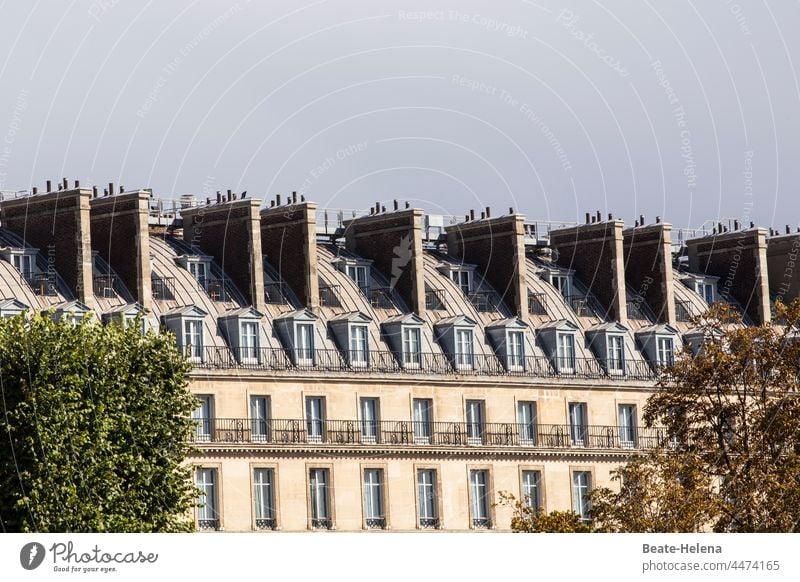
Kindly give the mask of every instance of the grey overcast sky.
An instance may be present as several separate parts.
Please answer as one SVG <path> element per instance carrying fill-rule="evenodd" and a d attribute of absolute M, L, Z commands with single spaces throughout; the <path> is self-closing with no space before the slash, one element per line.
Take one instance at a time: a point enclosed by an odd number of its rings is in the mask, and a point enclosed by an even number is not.
<path fill-rule="evenodd" d="M 238 0 L 0 0 L 0 190 L 24 190 L 66 177 L 88 184 L 122 183 L 127 189 L 151 187 L 159 198 L 195 193 L 200 199 L 229 188 L 266 199 L 295 190 L 330 208 L 364 208 L 378 200 L 404 199 L 433 212 L 462 215 L 470 208 L 492 207 L 496 215 L 512 206 L 534 220 L 581 220 L 586 211 L 612 212 L 630 224 L 637 215 L 662 216 L 677 226 L 698 226 L 708 219 L 736 217 L 768 227 L 800 223 L 798 143 L 800 94 L 800 3 L 793 1 L 735 0 L 622 1 L 518 0 L 468 1 Z"/>

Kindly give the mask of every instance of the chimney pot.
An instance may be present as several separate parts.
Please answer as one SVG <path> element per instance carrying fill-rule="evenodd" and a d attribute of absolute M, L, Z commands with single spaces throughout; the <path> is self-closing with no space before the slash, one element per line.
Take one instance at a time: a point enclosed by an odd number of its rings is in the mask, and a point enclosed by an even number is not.
<path fill-rule="evenodd" d="M 468 222 L 469 220 L 469 214 L 465 214 L 465 222 Z"/>
<path fill-rule="evenodd" d="M 217 201 L 216 199 L 217 204 L 221 203 L 222 199 L 222 196 L 220 191 L 217 191 L 216 193 Z"/>
<path fill-rule="evenodd" d="M 276 205 L 279 206 L 281 205 L 281 196 L 282 195 L 278 194 L 276 196 Z"/>
<path fill-rule="evenodd" d="M 32 194 L 35 195 L 37 194 L 37 187 L 33 187 L 32 190 Z"/>
<path fill-rule="evenodd" d="M 270 201 L 270 206 L 271 208 L 275 206 L 275 201 L 273 200 Z"/>
<path fill-rule="evenodd" d="M 601 220 L 601 213 L 598 209 L 596 212 L 596 218 L 597 222 L 600 222 Z"/>
<path fill-rule="evenodd" d="M 399 205 L 397 199 L 393 200 L 393 206 L 395 211 L 399 209 Z"/>
<path fill-rule="evenodd" d="M 474 209 L 470 209 L 470 220 L 474 220 L 475 218 L 475 214 Z"/>
<path fill-rule="evenodd" d="M 76 189 L 80 187 L 79 179 L 74 181 L 74 186 Z"/>
<path fill-rule="evenodd" d="M 47 180 L 46 183 L 46 188 L 47 192 L 53 191 L 52 190 L 51 180 Z"/>
<path fill-rule="evenodd" d="M 98 188 L 97 186 L 93 186 L 93 198 L 96 198 L 98 195 Z"/>
<path fill-rule="evenodd" d="M 381 212 L 385 213 L 386 211 L 386 207 L 384 206 L 381 207 Z"/>
<path fill-rule="evenodd" d="M 591 219 L 591 223 L 594 224 L 595 222 L 595 216 L 592 216 Z"/>
<path fill-rule="evenodd" d="M 302 194 L 300 198 L 301 202 L 305 202 L 305 196 L 303 195 Z"/>
<path fill-rule="evenodd" d="M 643 226 L 645 225 L 644 216 L 642 213 L 639 218 L 639 223 L 642 227 Z"/>
<path fill-rule="evenodd" d="M 108 189 L 109 195 L 114 195 L 114 185 L 111 181 L 108 186 Z"/>
<path fill-rule="evenodd" d="M 486 218 L 490 218 L 491 214 L 491 211 L 489 206 L 488 205 L 485 209 L 485 212 Z"/>
<path fill-rule="evenodd" d="M 661 222 L 661 218 L 660 216 L 656 216 L 656 223 L 660 223 Z"/>
<path fill-rule="evenodd" d="M 750 224 L 750 228 L 754 228 L 755 225 L 753 221 L 751 221 Z"/>
<path fill-rule="evenodd" d="M 512 215 L 514 214 L 514 210 L 513 207 L 509 207 L 509 214 Z"/>
<path fill-rule="evenodd" d="M 211 198 L 209 197 L 207 197 L 206 202 L 207 205 L 210 205 L 211 203 Z"/>
<path fill-rule="evenodd" d="M 120 187 L 120 193 L 124 193 L 124 188 L 121 184 Z"/>
<path fill-rule="evenodd" d="M 109 194 L 109 192 L 107 188 L 104 188 L 104 197 L 107 197 Z"/>
<path fill-rule="evenodd" d="M 66 190 L 68 187 L 68 182 L 66 178 L 63 178 L 62 181 L 63 185 L 63 189 Z"/>
<path fill-rule="evenodd" d="M 481 219 L 485 219 L 486 215 L 485 217 L 485 211 L 481 211 Z"/>
<path fill-rule="evenodd" d="M 374 213 L 375 209 L 372 207 L 370 207 L 370 215 L 374 215 Z"/>
<path fill-rule="evenodd" d="M 294 191 L 292 193 L 292 202 L 293 204 L 297 202 L 297 193 L 298 192 Z"/>
<path fill-rule="evenodd" d="M 589 224 L 590 222 L 590 213 L 588 212 L 586 212 L 585 216 L 586 220 L 586 224 Z"/>
<path fill-rule="evenodd" d="M 411 202 L 407 201 L 405 203 L 405 208 L 410 208 L 410 203 Z"/>
<path fill-rule="evenodd" d="M 609 221 L 613 220 L 613 216 L 612 213 L 608 213 L 608 219 Z"/>
<path fill-rule="evenodd" d="M 786 234 L 790 234 L 791 232 L 790 225 L 787 224 L 786 227 Z"/>

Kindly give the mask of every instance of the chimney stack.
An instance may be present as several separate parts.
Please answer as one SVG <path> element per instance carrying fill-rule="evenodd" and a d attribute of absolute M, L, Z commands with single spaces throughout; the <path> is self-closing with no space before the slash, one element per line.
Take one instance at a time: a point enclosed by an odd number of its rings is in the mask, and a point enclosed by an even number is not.
<path fill-rule="evenodd" d="M 671 239 L 672 224 L 660 223 L 660 217 L 656 217 L 656 224 L 647 227 L 641 226 L 635 229 L 627 229 L 623 231 L 623 245 L 625 268 L 625 276 L 627 287 L 636 295 L 641 296 L 655 315 L 659 323 L 674 325 L 676 321 L 673 282 L 673 273 Z"/>

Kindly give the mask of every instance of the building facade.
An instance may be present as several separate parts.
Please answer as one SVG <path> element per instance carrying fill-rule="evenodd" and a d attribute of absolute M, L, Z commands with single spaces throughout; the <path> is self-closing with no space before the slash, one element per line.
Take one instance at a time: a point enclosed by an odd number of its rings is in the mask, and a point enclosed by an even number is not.
<path fill-rule="evenodd" d="M 796 297 L 798 286 L 784 284 L 785 271 L 800 246 L 800 234 L 777 235 L 758 228 L 719 230 L 672 243 L 672 226 L 662 222 L 625 228 L 622 221 L 587 215 L 586 224 L 561 226 L 530 223 L 520 214 L 443 219 L 400 204 L 346 217 L 294 196 L 262 209 L 262 201 L 227 194 L 201 205 L 190 199 L 171 209 L 145 191 L 115 193 L 111 184 L 104 193 L 63 183 L 58 190 L 0 201 L 1 315 L 46 308 L 58 316 L 76 317 L 88 312 L 105 321 L 125 320 L 144 310 L 148 327 L 169 330 L 194 365 L 189 388 L 197 396 L 195 450 L 189 461 L 205 500 L 194 514 L 198 530 L 249 531 L 365 530 L 430 531 L 509 530 L 512 509 L 497 503 L 502 490 L 546 511 L 570 509 L 589 520 L 587 494 L 593 487 L 610 485 L 610 471 L 637 453 L 665 442 L 663 429 L 642 426 L 641 413 L 662 369 L 684 345 L 697 343 L 690 320 L 715 300 L 735 303 L 749 325 L 769 322 L 771 299 Z"/>

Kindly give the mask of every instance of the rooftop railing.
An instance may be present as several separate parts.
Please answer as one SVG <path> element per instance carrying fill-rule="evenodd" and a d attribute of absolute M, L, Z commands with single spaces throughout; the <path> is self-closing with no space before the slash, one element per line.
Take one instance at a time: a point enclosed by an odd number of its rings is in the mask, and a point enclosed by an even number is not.
<path fill-rule="evenodd" d="M 371 287 L 366 289 L 366 293 L 373 308 L 384 309 L 394 309 L 394 303 L 391 296 L 391 290 L 387 287 Z"/>
<path fill-rule="evenodd" d="M 497 311 L 501 301 L 499 295 L 493 291 L 473 291 L 467 295 L 468 298 L 477 311 L 482 312 L 490 312 Z"/>
<path fill-rule="evenodd" d="M 151 285 L 152 299 L 157 300 L 170 301 L 175 300 L 175 281 L 173 277 L 159 277 L 154 274 L 151 278 Z"/>
<path fill-rule="evenodd" d="M 547 306 L 547 296 L 543 293 L 534 293 L 528 292 L 528 313 L 536 315 L 548 315 Z"/>
<path fill-rule="evenodd" d="M 28 284 L 36 295 L 43 296 L 53 296 L 57 295 L 57 285 L 55 275 L 47 272 L 29 272 L 22 272 L 21 279 Z"/>
<path fill-rule="evenodd" d="M 681 322 L 691 322 L 693 317 L 697 315 L 693 304 L 688 301 L 675 299 L 675 303 L 676 321 Z"/>
<path fill-rule="evenodd" d="M 194 367 L 204 369 L 234 369 L 361 373 L 391 373 L 420 375 L 476 375 L 548 378 L 554 377 L 591 379 L 656 380 L 657 374 L 648 362 L 640 360 L 630 360 L 609 362 L 593 358 L 562 358 L 554 361 L 542 356 L 500 356 L 493 354 L 464 354 L 455 359 L 444 353 L 414 352 L 399 354 L 388 350 L 348 351 L 319 349 L 308 352 L 298 350 L 294 352 L 280 348 L 245 348 L 233 349 L 223 346 L 206 347 L 200 351 L 202 357 L 194 358 Z"/>
<path fill-rule="evenodd" d="M 572 308 L 576 315 L 583 317 L 593 317 L 602 318 L 603 310 L 593 297 L 586 295 L 573 295 L 564 296 L 564 298 L 567 304 Z"/>
<path fill-rule="evenodd" d="M 103 274 L 93 276 L 93 291 L 95 296 L 99 297 L 112 299 L 122 295 L 122 285 L 116 275 Z"/>
<path fill-rule="evenodd" d="M 265 294 L 265 302 L 268 304 L 276 304 L 281 305 L 289 303 L 288 298 L 288 286 L 283 282 L 270 282 L 264 284 Z"/>
<path fill-rule="evenodd" d="M 426 309 L 431 310 L 446 310 L 445 293 L 443 289 L 426 289 L 425 294 Z"/>
<path fill-rule="evenodd" d="M 322 306 L 333 307 L 341 307 L 341 303 L 339 298 L 340 294 L 340 289 L 338 285 L 319 285 L 319 293 L 320 303 Z"/>
<path fill-rule="evenodd" d="M 603 425 L 538 424 L 399 421 L 278 419 L 224 418 L 197 419 L 196 432 L 192 440 L 197 443 L 231 443 L 277 445 L 352 445 L 478 447 L 524 447 L 550 449 L 602 449 L 606 450 L 649 449 L 670 445 L 666 429 L 661 427 L 650 428 Z"/>

